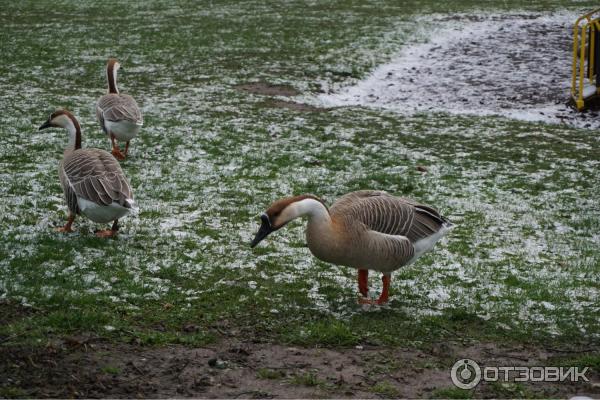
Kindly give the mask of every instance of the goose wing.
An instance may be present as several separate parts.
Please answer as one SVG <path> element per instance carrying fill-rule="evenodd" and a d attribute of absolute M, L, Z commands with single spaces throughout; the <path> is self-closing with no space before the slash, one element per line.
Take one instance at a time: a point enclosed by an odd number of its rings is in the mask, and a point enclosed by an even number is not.
<path fill-rule="evenodd" d="M 143 125 L 143 118 L 139 106 L 133 97 L 125 94 L 108 94 L 101 97 L 98 102 L 96 109 L 97 116 L 103 128 L 106 132 L 104 125 L 104 120 L 115 121 L 127 120 L 139 125 Z"/>
<path fill-rule="evenodd" d="M 383 191 L 374 191 L 365 190 L 350 193 L 340 198 L 331 208 L 330 213 L 334 216 L 343 218 L 349 224 L 359 223 L 369 230 L 385 235 L 406 237 L 410 242 L 415 243 L 438 232 L 448 221 L 434 209 L 428 206 L 417 203 L 409 199 L 393 196 Z"/>
<path fill-rule="evenodd" d="M 63 161 L 61 171 L 61 181 L 71 210 L 75 210 L 72 206 L 73 200 L 77 205 L 77 196 L 100 205 L 108 205 L 115 201 L 125 207 L 131 207 L 131 201 L 133 197 L 131 188 L 117 160 L 108 152 L 98 149 L 80 149 L 68 154 Z"/>
<path fill-rule="evenodd" d="M 69 183 L 69 181 L 64 169 L 64 160 L 61 160 L 59 167 L 59 176 L 60 180 L 68 207 L 71 213 L 76 214 L 81 214 L 77 201 L 77 196 L 73 188 Z"/>

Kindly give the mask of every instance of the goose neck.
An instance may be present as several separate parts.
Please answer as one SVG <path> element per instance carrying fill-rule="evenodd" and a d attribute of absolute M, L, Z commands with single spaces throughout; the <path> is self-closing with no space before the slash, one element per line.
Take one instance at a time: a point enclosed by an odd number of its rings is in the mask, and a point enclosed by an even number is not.
<path fill-rule="evenodd" d="M 309 198 L 297 202 L 292 205 L 293 209 L 293 213 L 295 217 L 300 217 L 307 216 L 309 223 L 314 223 L 321 224 L 325 223 L 327 224 L 331 223 L 331 218 L 328 210 L 323 203 L 315 199 Z"/>
<path fill-rule="evenodd" d="M 82 140 L 81 137 L 81 128 L 77 120 L 74 118 L 69 117 L 69 121 L 65 127 L 68 132 L 69 140 L 65 151 L 68 151 L 80 149 Z"/>
<path fill-rule="evenodd" d="M 117 85 L 117 69 L 115 63 L 109 63 L 107 67 L 107 71 L 108 91 L 110 93 L 118 94 L 119 93 Z"/>

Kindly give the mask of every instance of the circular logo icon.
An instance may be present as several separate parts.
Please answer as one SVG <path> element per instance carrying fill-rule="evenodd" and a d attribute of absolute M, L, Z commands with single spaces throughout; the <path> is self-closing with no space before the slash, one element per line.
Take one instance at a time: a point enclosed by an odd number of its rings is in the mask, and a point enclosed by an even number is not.
<path fill-rule="evenodd" d="M 481 381 L 481 369 L 475 360 L 468 359 L 461 359 L 454 364 L 451 371 L 451 378 L 454 385 L 459 388 L 464 389 L 472 389 Z"/>

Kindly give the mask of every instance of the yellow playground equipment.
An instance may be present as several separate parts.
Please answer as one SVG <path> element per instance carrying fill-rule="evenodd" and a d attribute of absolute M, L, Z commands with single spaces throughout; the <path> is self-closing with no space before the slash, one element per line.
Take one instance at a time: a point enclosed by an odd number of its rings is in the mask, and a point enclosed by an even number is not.
<path fill-rule="evenodd" d="M 582 111 L 598 101 L 600 93 L 600 8 L 583 15 L 576 20 L 573 29 L 573 53 L 572 72 L 571 99 L 578 111 Z"/>

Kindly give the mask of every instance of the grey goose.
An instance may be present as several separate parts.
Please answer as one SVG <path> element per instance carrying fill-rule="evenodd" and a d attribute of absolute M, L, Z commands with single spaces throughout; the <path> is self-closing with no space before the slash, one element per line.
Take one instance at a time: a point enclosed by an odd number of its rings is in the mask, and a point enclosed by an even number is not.
<path fill-rule="evenodd" d="M 54 127 L 60 127 L 67 130 L 69 137 L 69 142 L 65 149 L 63 158 L 59 164 L 59 177 L 69 210 L 69 215 L 67 223 L 56 230 L 63 232 L 73 232 L 72 226 L 76 215 L 83 214 L 91 220 L 98 223 L 107 223 L 113 221 L 111 229 L 97 231 L 96 235 L 100 237 L 108 237 L 116 235 L 118 230 L 118 219 L 128 215 L 134 208 L 133 192 L 117 160 L 109 153 L 101 149 L 91 148 L 81 149 L 82 140 L 80 124 L 72 114 L 65 110 L 60 110 L 51 114 L 47 121 L 38 130 Z"/>
<path fill-rule="evenodd" d="M 115 58 L 110 58 L 107 63 L 106 72 L 108 87 L 108 94 L 102 96 L 98 101 L 96 107 L 96 112 L 97 118 L 104 132 L 109 136 L 112 146 L 112 153 L 117 159 L 122 160 L 127 156 L 130 140 L 137 136 L 143 123 L 143 119 L 140 108 L 134 98 L 129 95 L 120 93 L 117 87 L 117 73 L 120 67 L 120 63 Z M 116 140 L 126 142 L 125 152 L 123 155 Z"/>
<path fill-rule="evenodd" d="M 363 190 L 349 193 L 341 197 L 328 209 L 322 200 L 312 195 L 303 195 L 281 199 L 273 203 L 261 216 L 262 224 L 250 246 L 255 246 L 269 234 L 281 228 L 294 219 L 305 216 L 308 220 L 306 231 L 306 238 L 308 246 L 313 255 L 323 261 L 358 269 L 358 284 L 361 295 L 359 303 L 384 304 L 389 300 L 389 288 L 392 272 L 415 261 L 420 256 L 431 249 L 438 240 L 447 233 L 452 224 L 431 207 L 406 198 L 393 196 L 383 191 Z M 368 269 L 382 272 L 383 290 L 378 300 L 368 299 Z"/>

